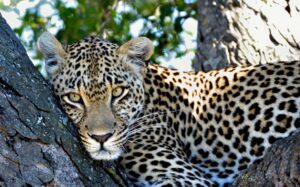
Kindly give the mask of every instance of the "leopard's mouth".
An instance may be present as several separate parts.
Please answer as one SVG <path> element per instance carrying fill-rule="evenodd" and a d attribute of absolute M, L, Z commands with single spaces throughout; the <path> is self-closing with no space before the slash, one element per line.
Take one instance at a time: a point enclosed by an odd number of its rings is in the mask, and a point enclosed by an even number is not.
<path fill-rule="evenodd" d="M 122 147 L 123 143 L 117 143 L 113 141 L 115 139 L 111 139 L 105 142 L 101 143 L 98 142 L 93 140 L 94 139 L 88 139 L 91 141 L 85 142 L 83 140 L 84 146 L 91 157 L 96 160 L 113 160 L 117 159 L 122 155 L 123 151 Z"/>
<path fill-rule="evenodd" d="M 123 151 L 121 149 L 115 150 L 99 149 L 98 151 L 90 152 L 89 153 L 92 158 L 96 160 L 114 160 L 118 158 L 122 155 Z"/>
<path fill-rule="evenodd" d="M 86 150 L 93 159 L 98 160 L 113 160 L 117 159 L 121 156 L 124 151 L 126 143 L 128 140 L 128 129 L 121 128 L 116 130 L 108 136 L 107 137 L 90 135 L 88 131 L 86 131 L 80 132 L 81 143 L 82 142 Z"/>

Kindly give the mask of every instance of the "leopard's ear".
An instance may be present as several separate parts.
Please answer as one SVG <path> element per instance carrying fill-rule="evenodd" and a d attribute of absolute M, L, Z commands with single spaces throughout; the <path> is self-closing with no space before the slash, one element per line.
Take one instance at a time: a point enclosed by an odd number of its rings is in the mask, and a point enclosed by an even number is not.
<path fill-rule="evenodd" d="M 43 33 L 38 39 L 37 45 L 40 52 L 44 55 L 45 59 L 46 70 L 49 75 L 51 76 L 57 73 L 58 73 L 62 66 L 65 61 L 66 53 L 61 44 L 54 36 L 47 31 Z"/>
<path fill-rule="evenodd" d="M 126 56 L 131 65 L 137 66 L 137 68 L 145 67 L 147 65 L 147 61 L 149 60 L 153 53 L 154 49 L 153 50 L 153 45 L 151 40 L 145 37 L 140 37 L 131 40 L 119 47 L 118 52 L 118 53 L 123 55 Z"/>

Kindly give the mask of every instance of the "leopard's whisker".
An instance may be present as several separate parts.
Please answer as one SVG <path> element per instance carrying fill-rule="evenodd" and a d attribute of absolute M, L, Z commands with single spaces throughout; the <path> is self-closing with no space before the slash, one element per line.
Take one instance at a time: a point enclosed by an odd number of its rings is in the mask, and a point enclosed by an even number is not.
<path fill-rule="evenodd" d="M 147 127 L 142 126 L 139 128 L 133 129 L 129 131 L 129 136 L 135 133 L 140 132 L 144 130 L 148 130 L 156 128 L 160 128 L 161 126 L 161 124 L 156 124 L 158 125 L 149 126 L 145 126 Z"/>
<path fill-rule="evenodd" d="M 153 116 L 154 115 L 166 115 L 168 112 L 173 113 L 178 111 L 180 110 L 173 110 L 169 111 L 159 111 L 144 115 L 136 119 L 137 122 L 138 120 Z"/>

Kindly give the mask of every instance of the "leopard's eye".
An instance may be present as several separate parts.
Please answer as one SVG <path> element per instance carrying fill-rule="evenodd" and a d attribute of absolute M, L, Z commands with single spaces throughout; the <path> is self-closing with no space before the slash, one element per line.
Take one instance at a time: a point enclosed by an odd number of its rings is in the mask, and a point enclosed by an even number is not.
<path fill-rule="evenodd" d="M 70 93 L 69 95 L 68 93 L 68 96 L 70 100 L 71 101 L 77 103 L 81 101 L 81 96 L 78 94 L 74 93 Z"/>
<path fill-rule="evenodd" d="M 65 94 L 63 97 L 63 100 L 70 105 L 74 106 L 78 108 L 83 109 L 84 107 L 84 105 L 83 100 L 79 94 L 75 93 L 67 93 L 69 94 Z"/>
<path fill-rule="evenodd" d="M 123 93 L 124 91 L 124 87 L 119 86 L 119 87 L 114 88 L 112 91 L 112 95 L 115 99 L 116 98 L 120 97 Z"/>

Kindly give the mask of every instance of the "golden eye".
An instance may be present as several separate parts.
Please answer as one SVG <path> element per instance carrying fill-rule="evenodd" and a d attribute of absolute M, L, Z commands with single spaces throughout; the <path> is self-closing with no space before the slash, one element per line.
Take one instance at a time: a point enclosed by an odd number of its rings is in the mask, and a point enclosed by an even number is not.
<path fill-rule="evenodd" d="M 115 98 L 119 97 L 123 94 L 124 88 L 120 86 L 115 88 L 112 90 L 112 96 Z"/>
<path fill-rule="evenodd" d="M 74 93 L 70 93 L 68 96 L 70 101 L 75 102 L 80 102 L 81 100 L 81 96 L 78 94 Z"/>

